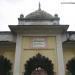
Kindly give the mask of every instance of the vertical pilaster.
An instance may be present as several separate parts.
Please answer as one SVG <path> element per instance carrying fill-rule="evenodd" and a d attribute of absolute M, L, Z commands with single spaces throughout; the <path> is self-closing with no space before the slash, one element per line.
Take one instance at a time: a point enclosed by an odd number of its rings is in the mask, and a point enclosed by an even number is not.
<path fill-rule="evenodd" d="M 61 38 L 62 38 L 60 34 L 59 33 L 56 37 L 57 49 L 57 56 L 58 68 L 58 75 L 65 75 L 64 62 L 63 55 L 62 42 Z"/>
<path fill-rule="evenodd" d="M 16 42 L 16 46 L 15 57 L 14 70 L 13 75 L 20 75 L 20 67 L 21 55 L 21 48 L 22 36 L 18 34 L 17 37 Z"/>

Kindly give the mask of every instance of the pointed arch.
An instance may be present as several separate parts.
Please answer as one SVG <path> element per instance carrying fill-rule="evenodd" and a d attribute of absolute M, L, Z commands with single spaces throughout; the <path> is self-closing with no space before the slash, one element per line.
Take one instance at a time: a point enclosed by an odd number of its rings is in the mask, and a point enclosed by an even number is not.
<path fill-rule="evenodd" d="M 50 60 L 46 57 L 41 55 L 41 54 L 38 53 L 35 57 L 34 55 L 33 57 L 29 59 L 25 65 L 25 71 L 24 75 L 31 75 L 32 71 L 33 71 L 37 68 L 41 67 L 43 69 L 47 72 L 47 75 L 54 75 L 54 70 L 53 72 L 54 67 L 53 69 L 53 64 L 51 60 Z"/>
<path fill-rule="evenodd" d="M 9 60 L 3 56 L 1 54 L 0 56 L 0 75 L 10 75 L 11 65 L 12 65 L 10 61 L 11 60 Z"/>
<path fill-rule="evenodd" d="M 66 65 L 66 69 L 67 69 L 69 74 L 75 75 L 75 57 L 74 57 L 68 61 Z"/>

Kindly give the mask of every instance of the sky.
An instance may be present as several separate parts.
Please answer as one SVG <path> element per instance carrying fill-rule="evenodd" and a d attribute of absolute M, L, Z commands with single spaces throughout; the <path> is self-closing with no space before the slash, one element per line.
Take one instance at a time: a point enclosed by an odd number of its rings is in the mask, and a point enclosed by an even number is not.
<path fill-rule="evenodd" d="M 61 4 L 61 2 L 75 2 L 75 0 L 0 0 L 0 31 L 9 31 L 10 30 L 8 26 L 9 25 L 18 25 L 18 19 L 20 16 L 20 14 L 24 14 L 24 16 L 25 16 L 34 11 L 38 9 L 39 3 L 40 1 L 41 5 L 41 9 L 45 11 L 54 16 L 55 14 L 59 14 L 58 15 L 60 18 L 60 24 L 64 24 L 67 25 L 65 24 L 69 25 L 69 27 L 68 31 L 75 31 L 75 4 Z"/>

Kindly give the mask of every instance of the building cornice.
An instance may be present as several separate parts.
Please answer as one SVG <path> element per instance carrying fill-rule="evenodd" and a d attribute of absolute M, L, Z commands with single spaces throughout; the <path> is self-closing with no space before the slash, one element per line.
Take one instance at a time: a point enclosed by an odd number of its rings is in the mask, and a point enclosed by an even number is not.
<path fill-rule="evenodd" d="M 23 32 L 21 33 L 26 32 L 33 32 L 31 31 L 35 32 L 33 31 L 37 32 L 35 31 L 40 32 L 41 30 L 41 34 L 44 30 L 44 32 L 55 33 L 62 33 L 66 32 L 69 26 L 70 25 L 9 25 L 10 30 L 15 33 L 19 33 Z"/>

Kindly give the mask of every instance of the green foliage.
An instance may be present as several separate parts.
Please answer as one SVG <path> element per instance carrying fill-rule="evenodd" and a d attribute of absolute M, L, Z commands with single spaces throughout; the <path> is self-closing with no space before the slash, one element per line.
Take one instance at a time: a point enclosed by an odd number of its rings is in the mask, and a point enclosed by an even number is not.
<path fill-rule="evenodd" d="M 6 60 L 8 59 L 3 57 L 5 56 L 0 56 L 0 75 L 9 75 L 9 71 L 11 70 L 11 65 L 12 65 L 9 60 Z"/>
<path fill-rule="evenodd" d="M 72 58 L 71 61 L 70 59 L 66 65 L 67 70 L 73 75 L 75 75 L 75 58 Z"/>
<path fill-rule="evenodd" d="M 67 71 L 66 70 L 66 75 L 72 75 L 71 72 Z"/>
<path fill-rule="evenodd" d="M 38 54 L 32 58 L 30 58 L 29 62 L 28 60 L 26 65 L 25 63 L 25 71 L 24 75 L 31 75 L 31 72 L 37 68 L 40 67 L 44 69 L 46 72 L 47 70 L 48 75 L 54 75 L 54 73 L 53 68 L 54 70 L 53 66 L 52 61 L 47 58 L 46 57 L 41 55 L 42 54 Z"/>

